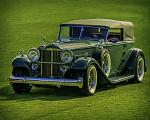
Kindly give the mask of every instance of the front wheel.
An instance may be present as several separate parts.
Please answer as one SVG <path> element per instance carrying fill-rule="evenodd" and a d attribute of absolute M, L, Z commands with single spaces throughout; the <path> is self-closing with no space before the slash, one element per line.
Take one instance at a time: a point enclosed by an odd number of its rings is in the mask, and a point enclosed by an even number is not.
<path fill-rule="evenodd" d="M 92 95 L 95 93 L 97 85 L 97 71 L 95 65 L 90 65 L 87 69 L 85 73 L 85 76 L 83 78 L 83 88 L 82 89 L 83 95 L 87 96 Z"/>
<path fill-rule="evenodd" d="M 31 89 L 31 85 L 30 87 L 29 84 L 19 83 L 13 83 L 12 85 L 14 91 L 16 91 L 14 92 L 18 94 L 23 93 L 30 93 Z"/>
<path fill-rule="evenodd" d="M 29 93 L 31 90 L 32 86 L 28 85 L 30 84 L 22 83 L 12 83 L 12 85 L 14 92 L 19 94 L 22 93 Z M 29 74 L 27 70 L 23 68 L 14 68 L 12 74 L 14 75 L 12 76 L 20 77 L 24 76 L 22 77 L 29 76 Z"/>

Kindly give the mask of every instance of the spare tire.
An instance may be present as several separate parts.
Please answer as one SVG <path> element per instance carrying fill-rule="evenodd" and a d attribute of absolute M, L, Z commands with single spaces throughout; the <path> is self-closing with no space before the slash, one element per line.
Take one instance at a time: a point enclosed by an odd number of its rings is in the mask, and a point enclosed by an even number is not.
<path fill-rule="evenodd" d="M 107 49 L 102 49 L 101 54 L 101 66 L 103 71 L 107 77 L 109 77 L 111 68 L 111 60 L 109 52 Z"/>

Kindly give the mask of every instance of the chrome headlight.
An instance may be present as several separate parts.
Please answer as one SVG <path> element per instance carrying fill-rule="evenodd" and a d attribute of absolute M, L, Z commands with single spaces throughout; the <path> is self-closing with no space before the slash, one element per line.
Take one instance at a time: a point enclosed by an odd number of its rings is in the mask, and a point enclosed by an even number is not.
<path fill-rule="evenodd" d="M 71 62 L 73 59 L 73 54 L 71 50 L 63 50 L 60 55 L 61 61 L 65 63 L 71 63 Z"/>
<path fill-rule="evenodd" d="M 35 48 L 31 48 L 28 52 L 27 55 L 29 60 L 33 62 L 35 62 L 40 58 L 40 54 L 39 50 Z"/>

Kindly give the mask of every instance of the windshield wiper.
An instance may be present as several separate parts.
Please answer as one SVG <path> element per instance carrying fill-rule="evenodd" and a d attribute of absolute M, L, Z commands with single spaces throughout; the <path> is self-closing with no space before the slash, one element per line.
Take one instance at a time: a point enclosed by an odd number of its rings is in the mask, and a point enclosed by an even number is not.
<path fill-rule="evenodd" d="M 82 32 L 84 31 L 83 25 L 81 28 L 79 39 L 81 39 L 82 36 Z"/>

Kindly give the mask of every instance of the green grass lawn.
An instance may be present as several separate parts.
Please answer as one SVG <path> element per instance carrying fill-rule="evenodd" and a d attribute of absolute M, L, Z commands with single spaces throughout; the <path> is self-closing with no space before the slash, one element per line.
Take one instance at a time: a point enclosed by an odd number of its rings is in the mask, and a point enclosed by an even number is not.
<path fill-rule="evenodd" d="M 0 3 L 0 120 L 32 120 L 36 119 L 41 120 L 83 120 L 112 120 L 116 119 L 127 120 L 150 120 L 150 75 L 149 71 L 150 63 L 149 64 L 150 56 L 149 36 L 150 16 L 150 4 L 148 0 L 136 0 L 132 1 L 128 0 L 72 0 L 24 0 L 9 0 L 1 0 Z M 111 89 L 98 91 L 94 96 L 86 97 L 80 96 L 78 89 L 72 88 L 62 88 L 58 89 L 42 88 L 34 88 L 30 94 L 23 94 L 21 95 L 15 94 L 9 84 L 8 78 L 11 73 L 11 61 L 18 53 L 20 49 L 24 49 L 27 52 L 29 48 L 38 46 L 41 42 L 43 36 L 46 36 L 49 41 L 53 40 L 57 40 L 57 36 L 58 26 L 60 23 L 79 18 L 109 18 L 113 19 L 130 21 L 134 23 L 135 29 L 134 28 L 136 40 L 135 46 L 142 49 L 144 52 L 146 57 L 148 70 L 142 84 L 126 84 L 128 83 L 117 84 L 116 87 Z"/>

